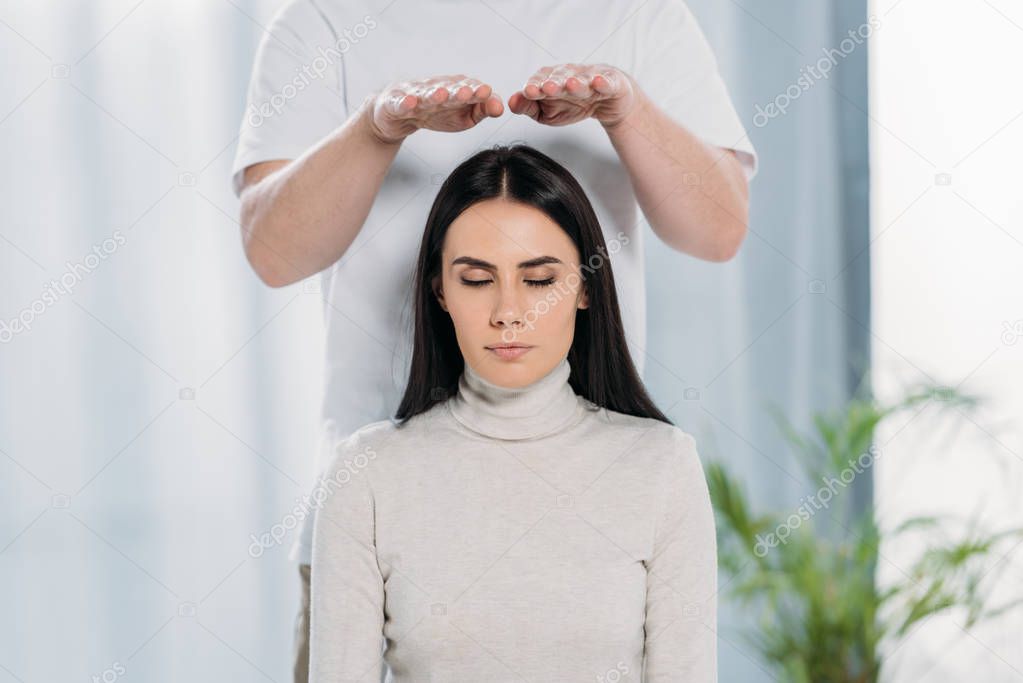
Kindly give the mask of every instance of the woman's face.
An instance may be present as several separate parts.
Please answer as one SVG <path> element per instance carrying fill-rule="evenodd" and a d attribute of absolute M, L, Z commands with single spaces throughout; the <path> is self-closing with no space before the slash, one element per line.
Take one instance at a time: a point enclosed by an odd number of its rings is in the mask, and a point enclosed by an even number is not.
<path fill-rule="evenodd" d="M 483 378 L 499 386 L 518 387 L 530 384 L 550 372 L 567 354 L 572 344 L 577 309 L 589 306 L 580 274 L 579 251 L 566 233 L 543 212 L 530 206 L 498 198 L 480 202 L 467 209 L 450 225 L 443 245 L 441 275 L 433 284 L 435 296 L 451 317 L 463 359 Z"/>

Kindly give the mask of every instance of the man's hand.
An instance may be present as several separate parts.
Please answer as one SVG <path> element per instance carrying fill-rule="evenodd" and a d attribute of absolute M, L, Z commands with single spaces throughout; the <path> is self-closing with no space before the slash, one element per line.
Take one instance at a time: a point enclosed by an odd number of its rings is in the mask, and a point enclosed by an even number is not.
<path fill-rule="evenodd" d="M 473 127 L 486 117 L 499 117 L 505 110 L 500 97 L 492 92 L 492 86 L 462 74 L 431 77 L 424 80 L 402 81 L 390 84 L 380 92 L 369 97 L 373 100 L 365 108 L 371 132 L 380 140 L 387 143 L 399 143 L 407 136 L 421 128 L 447 132 L 459 132 Z"/>
<path fill-rule="evenodd" d="M 633 79 L 622 70 L 607 64 L 601 63 L 592 65 L 566 64 L 541 68 L 529 79 L 523 89 L 513 94 L 507 102 L 512 113 L 528 115 L 539 123 L 555 126 L 567 125 L 588 118 L 599 120 L 606 127 L 611 127 L 621 122 L 632 111 L 639 99 L 639 88 Z"/>

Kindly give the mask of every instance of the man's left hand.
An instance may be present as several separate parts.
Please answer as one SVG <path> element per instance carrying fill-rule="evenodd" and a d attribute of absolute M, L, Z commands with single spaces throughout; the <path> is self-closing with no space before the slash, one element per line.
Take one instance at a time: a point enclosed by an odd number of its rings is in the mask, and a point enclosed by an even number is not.
<path fill-rule="evenodd" d="M 508 107 L 513 113 L 527 115 L 542 124 L 556 126 L 567 125 L 588 118 L 598 119 L 605 127 L 614 126 L 624 120 L 637 104 L 640 94 L 639 87 L 632 78 L 622 70 L 607 64 L 600 63 L 591 65 L 571 64 L 543 67 L 530 77 L 523 89 L 513 94 L 508 100 Z"/>

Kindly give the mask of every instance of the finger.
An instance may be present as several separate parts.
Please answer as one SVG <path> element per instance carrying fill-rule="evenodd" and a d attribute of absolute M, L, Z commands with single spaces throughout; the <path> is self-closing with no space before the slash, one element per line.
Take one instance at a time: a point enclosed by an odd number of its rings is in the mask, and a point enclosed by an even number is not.
<path fill-rule="evenodd" d="M 499 95 L 494 94 L 484 102 L 485 110 L 489 116 L 496 117 L 500 117 L 503 113 L 504 109 L 504 105 Z"/>
<path fill-rule="evenodd" d="M 618 93 L 620 83 L 616 73 L 613 71 L 602 71 L 594 75 L 592 83 L 594 89 L 599 93 L 603 95 L 614 95 Z"/>
<path fill-rule="evenodd" d="M 541 90 L 544 95 L 549 97 L 558 95 L 562 93 L 563 89 L 562 83 L 552 78 L 544 82 L 541 88 Z"/>
<path fill-rule="evenodd" d="M 538 83 L 530 82 L 526 84 L 521 92 L 527 98 L 533 100 L 542 99 L 545 95 L 541 88 L 542 83 Z"/>
<path fill-rule="evenodd" d="M 484 103 L 476 103 L 469 106 L 469 117 L 474 127 L 477 124 L 487 116 L 484 105 Z"/>
<path fill-rule="evenodd" d="M 448 99 L 435 105 L 437 109 L 456 109 L 460 107 L 470 106 L 486 101 L 486 98 L 478 98 L 472 83 L 465 83 L 460 85 L 454 84 L 448 88 L 451 94 Z"/>
<path fill-rule="evenodd" d="M 463 88 L 468 88 L 470 98 L 478 82 L 462 74 L 458 74 L 442 84 L 448 89 L 453 99 L 461 92 Z"/>
<path fill-rule="evenodd" d="M 564 89 L 567 79 L 571 77 L 581 77 L 584 70 L 578 64 L 562 64 L 555 67 L 548 76 L 547 80 L 557 85 L 557 92 L 561 92 Z M 545 83 L 545 91 L 549 91 Z"/>
<path fill-rule="evenodd" d="M 394 116 L 403 116 L 407 114 L 416 107 L 420 100 L 416 95 L 399 89 L 396 89 L 389 92 L 386 100 L 384 106 L 385 111 Z"/>
<path fill-rule="evenodd" d="M 423 104 L 429 109 L 435 108 L 447 102 L 451 96 L 448 88 L 441 85 L 434 85 L 429 88 L 423 100 Z"/>
<path fill-rule="evenodd" d="M 408 115 L 416 109 L 421 102 L 421 99 L 414 95 L 407 95 L 399 100 L 395 114 L 399 116 L 404 116 Z"/>
<path fill-rule="evenodd" d="M 434 86 L 432 82 L 428 81 L 413 81 L 406 86 L 404 90 L 408 93 L 416 96 L 421 104 L 425 103 L 427 96 Z"/>
<path fill-rule="evenodd" d="M 509 110 L 514 114 L 520 114 L 524 106 L 526 99 L 525 95 L 521 92 L 516 92 L 509 97 L 508 104 Z"/>
<path fill-rule="evenodd" d="M 593 77 L 592 86 L 595 91 L 604 95 L 613 95 L 618 92 L 618 88 L 609 76 L 605 76 L 604 74 L 598 74 Z"/>
<path fill-rule="evenodd" d="M 485 102 L 489 99 L 493 91 L 491 86 L 487 84 L 479 84 L 476 88 L 473 95 L 474 99 Z"/>
<path fill-rule="evenodd" d="M 573 76 L 568 78 L 565 83 L 565 91 L 571 98 L 583 99 L 591 96 L 593 91 L 586 79 Z"/>
<path fill-rule="evenodd" d="M 453 93 L 447 104 L 459 106 L 464 105 L 472 99 L 474 94 L 472 87 L 467 84 L 463 84 L 463 85 L 453 88 L 451 92 Z"/>
<path fill-rule="evenodd" d="M 547 78 L 553 72 L 556 67 L 554 66 L 543 66 L 536 71 L 530 79 L 530 81 L 536 81 L 541 82 Z"/>
<path fill-rule="evenodd" d="M 509 108 L 516 114 L 528 116 L 537 121 L 541 111 L 540 103 L 520 95 L 522 93 L 517 93 L 509 101 Z"/>
<path fill-rule="evenodd" d="M 546 66 L 539 69 L 529 78 L 524 86 L 522 91 L 525 96 L 531 99 L 543 98 L 543 94 L 541 87 L 553 71 L 555 67 Z"/>
<path fill-rule="evenodd" d="M 490 117 L 499 117 L 503 111 L 503 105 L 498 97 L 494 96 L 485 101 L 476 103 L 471 108 L 470 117 L 475 125 L 485 118 Z"/>
<path fill-rule="evenodd" d="M 451 94 L 447 87 L 444 84 L 451 81 L 451 77 L 443 76 L 445 77 L 432 78 L 420 81 L 416 81 L 412 83 L 410 88 L 406 88 L 406 90 L 416 95 L 419 99 L 418 109 L 421 111 L 432 111 L 448 100 Z"/>

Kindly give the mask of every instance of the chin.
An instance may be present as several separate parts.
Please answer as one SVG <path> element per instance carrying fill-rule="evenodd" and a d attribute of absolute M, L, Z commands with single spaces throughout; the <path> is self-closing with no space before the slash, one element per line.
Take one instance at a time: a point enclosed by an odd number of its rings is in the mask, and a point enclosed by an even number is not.
<path fill-rule="evenodd" d="M 514 387 L 524 386 L 538 380 L 547 370 L 547 359 L 539 354 L 539 347 L 534 347 L 518 359 L 500 359 L 489 350 L 484 349 L 482 358 L 479 363 L 474 365 L 479 374 L 493 383 L 503 386 Z"/>

